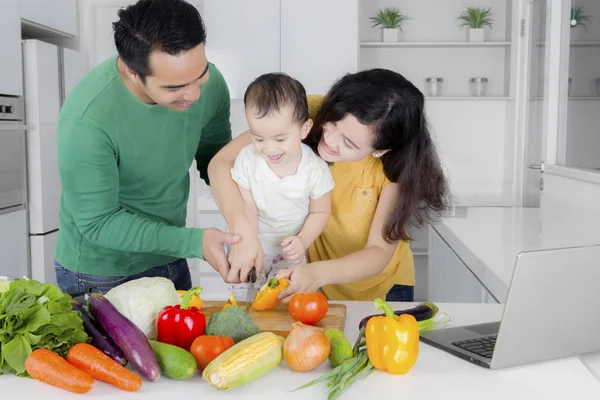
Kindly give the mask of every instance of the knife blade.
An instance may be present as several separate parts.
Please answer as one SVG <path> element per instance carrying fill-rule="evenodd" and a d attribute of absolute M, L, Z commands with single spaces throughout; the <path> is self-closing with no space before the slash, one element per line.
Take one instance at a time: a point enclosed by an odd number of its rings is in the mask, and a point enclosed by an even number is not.
<path fill-rule="evenodd" d="M 246 313 L 250 310 L 252 303 L 258 291 L 259 290 L 255 288 L 255 283 L 257 279 L 255 267 L 252 267 L 248 274 L 247 281 L 248 279 L 248 291 L 246 301 Z"/>

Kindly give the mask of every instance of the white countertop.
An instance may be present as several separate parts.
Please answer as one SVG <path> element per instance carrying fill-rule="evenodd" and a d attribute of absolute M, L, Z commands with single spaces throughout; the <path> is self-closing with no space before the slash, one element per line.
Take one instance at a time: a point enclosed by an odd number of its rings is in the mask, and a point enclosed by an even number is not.
<path fill-rule="evenodd" d="M 574 357 L 499 370 L 485 369 L 421 343 L 419 357 L 415 366 L 407 375 L 392 375 L 378 370 L 364 380 L 356 382 L 341 398 L 364 400 L 365 395 L 389 399 L 392 392 L 400 392 L 405 399 L 438 399 L 457 397 L 468 399 L 596 399 L 600 398 L 600 384 L 578 358 Z M 158 383 L 144 382 L 140 391 L 133 393 L 125 392 L 96 380 L 94 389 L 83 397 L 36 381 L 5 375 L 0 377 L 0 392 L 3 398 L 42 399 L 46 400 L 59 399 L 103 398 L 118 399 L 156 399 L 177 398 L 182 395 L 190 399 L 245 399 L 299 399 L 307 397 L 315 400 L 326 399 L 325 384 L 321 384 L 293 393 L 285 393 L 331 370 L 330 363 L 326 362 L 317 369 L 308 373 L 294 373 L 283 363 L 275 369 L 257 380 L 238 388 L 223 392 L 213 389 L 198 375 L 187 381 L 174 381 L 162 376 Z M 461 325 L 480 322 L 490 322 L 500 318 L 503 306 L 490 304 L 451 304 L 439 303 L 440 312 L 447 312 L 452 318 L 451 325 Z M 358 323 L 363 316 L 371 314 L 375 311 L 371 302 L 345 302 L 349 308 L 344 332 L 353 343 L 358 333 Z M 394 310 L 412 307 L 411 303 L 391 303 Z"/>
<path fill-rule="evenodd" d="M 445 219 L 433 227 L 492 294 L 501 302 L 505 301 L 517 255 L 522 251 L 600 244 L 600 214 L 551 199 L 546 199 L 540 208 L 508 207 L 474 207 L 456 208 L 456 216 Z"/>

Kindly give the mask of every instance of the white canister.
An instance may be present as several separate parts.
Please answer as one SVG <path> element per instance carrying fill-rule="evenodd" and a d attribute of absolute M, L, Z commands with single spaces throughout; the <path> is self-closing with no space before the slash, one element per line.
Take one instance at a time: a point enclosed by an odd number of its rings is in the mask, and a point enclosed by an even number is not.
<path fill-rule="evenodd" d="M 469 87 L 470 95 L 476 97 L 481 97 L 486 96 L 488 87 L 488 78 L 484 77 L 475 77 L 469 79 Z"/>
<path fill-rule="evenodd" d="M 427 77 L 425 80 L 425 92 L 426 96 L 435 97 L 441 96 L 442 94 L 443 78 L 439 77 Z"/>

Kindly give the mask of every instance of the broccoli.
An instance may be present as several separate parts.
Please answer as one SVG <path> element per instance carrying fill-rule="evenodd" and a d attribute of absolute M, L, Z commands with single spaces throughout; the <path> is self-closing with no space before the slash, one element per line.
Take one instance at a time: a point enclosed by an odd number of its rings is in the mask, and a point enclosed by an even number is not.
<path fill-rule="evenodd" d="M 226 336 L 232 338 L 236 344 L 237 343 L 256 334 L 260 333 L 260 330 L 253 320 L 245 311 L 243 307 L 237 306 L 228 306 L 225 310 L 212 314 L 206 327 L 205 334 L 211 336 Z"/>

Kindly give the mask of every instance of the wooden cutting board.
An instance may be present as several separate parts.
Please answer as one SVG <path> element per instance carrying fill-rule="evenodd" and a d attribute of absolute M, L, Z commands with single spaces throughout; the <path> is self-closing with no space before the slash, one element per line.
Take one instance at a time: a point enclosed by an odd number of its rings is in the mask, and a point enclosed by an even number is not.
<path fill-rule="evenodd" d="M 292 328 L 292 324 L 296 321 L 291 316 L 286 305 L 280 305 L 276 308 L 271 310 L 257 311 L 250 309 L 248 313 L 252 318 L 261 331 L 269 331 L 282 336 L 286 338 Z M 314 326 L 324 329 L 333 328 L 337 328 L 343 331 L 346 317 L 346 305 L 340 304 L 329 304 L 327 314 L 319 323 Z M 221 311 L 226 301 L 215 301 L 207 300 L 203 302 L 202 311 L 207 316 L 207 323 L 210 316 L 215 312 Z M 245 302 L 238 302 L 240 306 L 245 307 Z"/>

